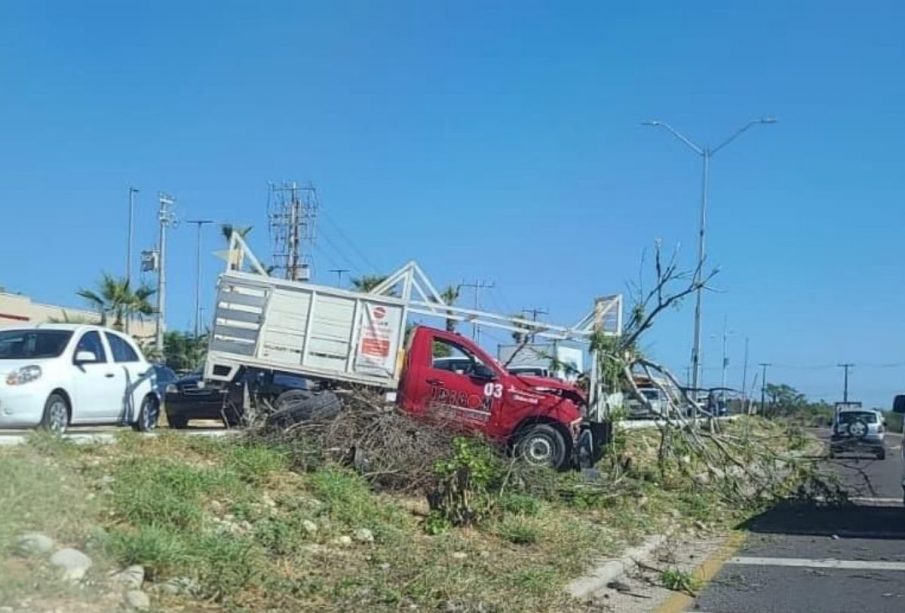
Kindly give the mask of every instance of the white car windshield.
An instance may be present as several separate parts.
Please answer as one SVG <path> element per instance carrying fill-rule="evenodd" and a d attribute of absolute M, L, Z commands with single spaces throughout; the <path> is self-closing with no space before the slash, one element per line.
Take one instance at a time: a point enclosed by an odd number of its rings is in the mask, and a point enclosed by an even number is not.
<path fill-rule="evenodd" d="M 48 330 L 31 329 L 27 330 L 14 330 L 0 331 L 0 360 L 40 359 L 45 358 L 54 358 L 61 355 L 72 336 L 72 331 L 64 330 Z"/>

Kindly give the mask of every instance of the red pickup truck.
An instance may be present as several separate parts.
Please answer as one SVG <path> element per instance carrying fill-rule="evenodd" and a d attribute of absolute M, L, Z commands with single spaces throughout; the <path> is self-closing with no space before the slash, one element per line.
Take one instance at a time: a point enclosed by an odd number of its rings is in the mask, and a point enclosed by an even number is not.
<path fill-rule="evenodd" d="M 404 410 L 416 416 L 435 416 L 448 419 L 458 427 L 480 433 L 510 448 L 530 463 L 550 465 L 560 470 L 574 465 L 581 454 L 590 464 L 598 460 L 606 429 L 596 428 L 582 418 L 587 401 L 584 392 L 572 384 L 549 378 L 523 376 L 509 373 L 474 342 L 460 335 L 419 325 L 409 336 L 404 356 L 404 365 L 397 390 L 397 401 Z M 272 415 L 278 423 L 298 421 L 311 413 L 312 409 L 339 408 L 339 398 L 331 392 L 322 392 Z"/>

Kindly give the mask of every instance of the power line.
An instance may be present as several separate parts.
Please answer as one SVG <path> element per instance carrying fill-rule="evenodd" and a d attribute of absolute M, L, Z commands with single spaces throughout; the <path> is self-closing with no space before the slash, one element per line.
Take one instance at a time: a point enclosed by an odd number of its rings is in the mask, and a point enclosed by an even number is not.
<path fill-rule="evenodd" d="M 468 288 L 473 290 L 474 300 L 474 309 L 479 311 L 479 294 L 482 290 L 489 289 L 493 289 L 495 286 L 495 282 L 477 281 L 470 283 L 465 283 L 464 281 L 458 285 L 458 288 Z M 480 332 L 476 324 L 472 323 L 472 339 L 479 344 Z"/>
<path fill-rule="evenodd" d="M 325 212 L 323 216 L 331 227 L 336 230 L 337 234 L 345 241 L 362 261 L 376 273 L 380 273 L 381 269 L 372 262 L 342 230 L 338 223 L 333 220 L 330 214 Z"/>

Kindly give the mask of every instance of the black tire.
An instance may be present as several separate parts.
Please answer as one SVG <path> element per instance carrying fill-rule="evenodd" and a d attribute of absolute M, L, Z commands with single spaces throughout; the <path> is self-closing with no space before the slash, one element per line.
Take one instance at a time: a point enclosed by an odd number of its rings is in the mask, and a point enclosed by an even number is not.
<path fill-rule="evenodd" d="M 570 460 L 570 446 L 566 438 L 559 429 L 549 424 L 536 424 L 523 430 L 519 435 L 514 448 L 515 456 L 530 464 L 538 466 L 549 466 L 557 470 L 568 468 Z"/>
<path fill-rule="evenodd" d="M 143 399 L 137 419 L 132 425 L 133 430 L 137 432 L 150 432 L 156 429 L 160 413 L 160 404 L 156 397 L 149 395 Z"/>
<path fill-rule="evenodd" d="M 168 415 L 168 423 L 171 429 L 183 429 L 187 428 L 189 419 L 183 415 Z"/>
<path fill-rule="evenodd" d="M 67 400 L 62 394 L 56 393 L 52 393 L 46 401 L 42 418 L 39 428 L 46 431 L 61 435 L 65 433 L 71 418 L 71 408 Z"/>
<path fill-rule="evenodd" d="M 313 419 L 329 419 L 336 416 L 342 408 L 342 402 L 334 392 L 325 391 L 309 395 L 305 398 L 301 398 L 294 402 L 288 404 L 282 409 L 273 413 L 267 418 L 266 425 L 270 427 L 287 428 L 297 423 L 301 423 Z"/>

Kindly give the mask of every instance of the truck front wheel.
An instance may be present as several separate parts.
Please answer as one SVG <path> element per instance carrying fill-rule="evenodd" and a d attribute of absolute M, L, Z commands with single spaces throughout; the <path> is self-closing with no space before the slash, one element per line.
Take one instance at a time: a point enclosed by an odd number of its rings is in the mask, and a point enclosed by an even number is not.
<path fill-rule="evenodd" d="M 518 438 L 514 449 L 516 457 L 536 466 L 549 466 L 557 470 L 567 467 L 569 458 L 569 451 L 566 437 L 554 426 L 547 424 L 536 424 L 526 429 Z"/>

